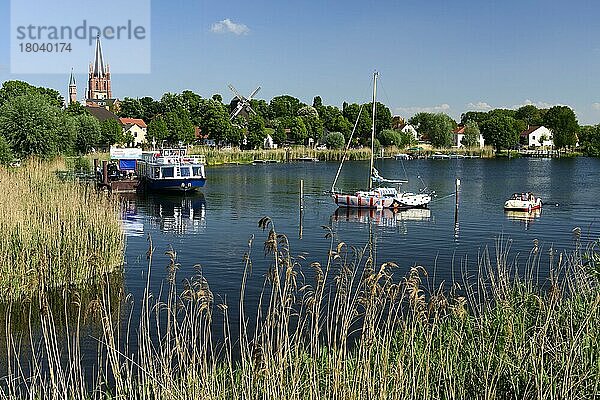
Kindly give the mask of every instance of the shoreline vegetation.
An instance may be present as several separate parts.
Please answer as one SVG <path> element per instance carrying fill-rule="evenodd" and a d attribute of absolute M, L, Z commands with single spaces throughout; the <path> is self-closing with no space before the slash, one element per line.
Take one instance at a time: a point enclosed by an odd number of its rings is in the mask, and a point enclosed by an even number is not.
<path fill-rule="evenodd" d="M 20 168 L 0 168 L 0 180 L 4 189 L 0 193 L 0 301 L 31 299 L 41 292 L 102 284 L 105 275 L 122 269 L 125 239 L 121 229 L 119 202 L 96 191 L 94 185 L 62 180 L 55 173 L 66 168 L 63 159 L 48 162 L 32 159 Z"/>
<path fill-rule="evenodd" d="M 240 304 L 227 304 L 212 291 L 199 266 L 195 276 L 185 278 L 180 288 L 176 253 L 171 250 L 165 283 L 158 298 L 146 288 L 142 299 L 125 299 L 124 308 L 139 307 L 140 321 L 131 326 L 131 312 L 114 311 L 110 296 L 103 295 L 93 309 L 101 323 L 97 363 L 90 378 L 80 358 L 79 340 L 73 340 L 66 350 L 55 339 L 70 322 L 53 317 L 51 310 L 40 314 L 43 333 L 40 343 L 18 342 L 18 335 L 7 332 L 8 373 L 1 380 L 0 397 L 175 399 L 199 398 L 370 399 L 442 398 L 447 399 L 568 399 L 595 398 L 600 391 L 600 255 L 597 242 L 585 247 L 580 240 L 580 231 L 574 230 L 575 250 L 565 254 L 533 247 L 523 263 L 510 253 L 510 241 L 497 240 L 495 255 L 484 251 L 476 264 L 461 263 L 463 280 L 450 283 L 433 282 L 424 267 L 414 266 L 403 275 L 396 264 L 376 262 L 368 245 L 361 250 L 335 241 L 332 235 L 326 264 L 308 263 L 292 256 L 286 236 L 277 234 L 269 218 L 263 218 L 258 224 L 267 234 L 259 253 L 270 259 L 269 271 L 252 271 L 253 245 L 250 239 L 241 274 Z M 247 277 L 253 273 L 266 275 L 257 310 L 250 310 L 245 302 Z M 25 369 L 19 357 L 23 347 L 33 355 Z M 230 312 L 239 316 L 239 332 L 230 330 Z M 153 246 L 150 240 L 148 271 L 157 270 L 152 264 Z M 548 280 L 540 281 L 539 272 L 547 269 Z M 217 328 L 225 339 L 217 344 Z M 129 315 L 129 321 L 119 322 L 122 315 Z M 138 344 L 134 348 L 129 346 L 134 337 Z M 70 335 L 79 339 L 77 328 Z"/>

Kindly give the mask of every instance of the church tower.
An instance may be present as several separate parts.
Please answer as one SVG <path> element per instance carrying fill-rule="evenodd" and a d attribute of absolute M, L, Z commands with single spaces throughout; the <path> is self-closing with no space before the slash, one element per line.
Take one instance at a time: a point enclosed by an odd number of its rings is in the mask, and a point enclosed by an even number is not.
<path fill-rule="evenodd" d="M 87 102 L 96 103 L 105 103 L 106 100 L 112 99 L 111 80 L 109 66 L 104 64 L 103 56 L 100 41 L 100 36 L 97 37 L 94 61 L 89 65 L 89 72 L 87 96 Z"/>
<path fill-rule="evenodd" d="M 68 90 L 69 98 L 68 104 L 75 103 L 77 102 L 77 90 L 75 78 L 73 73 L 73 69 L 72 68 L 70 77 Z"/>

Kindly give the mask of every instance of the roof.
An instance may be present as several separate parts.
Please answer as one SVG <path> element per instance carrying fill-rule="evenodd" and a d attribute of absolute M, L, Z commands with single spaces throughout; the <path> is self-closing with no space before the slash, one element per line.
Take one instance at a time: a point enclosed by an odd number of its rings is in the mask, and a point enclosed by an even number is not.
<path fill-rule="evenodd" d="M 93 65 L 93 77 L 104 77 L 106 74 L 106 70 L 104 64 L 103 56 L 100 41 L 100 36 L 98 35 L 96 43 L 95 55 Z"/>
<path fill-rule="evenodd" d="M 524 137 L 528 137 L 527 136 L 540 128 L 544 127 L 542 126 L 530 126 L 529 128 L 525 130 L 520 133 L 520 136 Z"/>
<path fill-rule="evenodd" d="M 457 127 L 457 128 L 453 130 L 453 134 L 457 135 L 460 134 L 464 134 L 465 132 L 464 133 L 465 128 L 464 126 L 461 126 Z"/>
<path fill-rule="evenodd" d="M 114 119 L 118 121 L 119 121 L 119 118 L 115 114 L 103 107 L 86 105 L 85 107 L 87 111 L 101 122 L 102 122 L 109 119 Z"/>
<path fill-rule="evenodd" d="M 147 128 L 147 126 L 143 119 L 129 118 L 119 118 L 120 121 L 122 125 L 127 126 L 137 125 L 142 128 Z"/>

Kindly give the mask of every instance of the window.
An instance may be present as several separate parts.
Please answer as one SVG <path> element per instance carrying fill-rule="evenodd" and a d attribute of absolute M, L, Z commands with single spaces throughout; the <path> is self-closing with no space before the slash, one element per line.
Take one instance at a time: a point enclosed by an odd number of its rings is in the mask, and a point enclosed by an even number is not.
<path fill-rule="evenodd" d="M 153 172 L 153 178 L 159 178 L 160 176 L 160 167 L 154 167 Z"/>
<path fill-rule="evenodd" d="M 193 171 L 193 175 L 196 176 L 203 176 L 203 174 L 202 167 L 198 167 L 194 166 L 193 168 L 192 166 Z"/>
<path fill-rule="evenodd" d="M 170 178 L 174 177 L 174 168 L 172 167 L 163 167 L 162 170 L 162 177 L 165 178 Z"/>
<path fill-rule="evenodd" d="M 180 172 L 181 177 L 189 177 L 190 175 L 190 168 L 188 167 L 181 167 Z"/>

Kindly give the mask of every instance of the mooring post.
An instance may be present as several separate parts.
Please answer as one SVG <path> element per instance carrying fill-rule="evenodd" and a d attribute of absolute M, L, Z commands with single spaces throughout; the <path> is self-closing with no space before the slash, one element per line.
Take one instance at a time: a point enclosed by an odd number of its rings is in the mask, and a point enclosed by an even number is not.
<path fill-rule="evenodd" d="M 95 158 L 93 160 L 93 171 L 94 177 L 97 181 L 98 177 L 98 160 L 99 159 Z"/>
<path fill-rule="evenodd" d="M 454 222 L 455 238 L 458 238 L 459 226 L 458 218 L 459 202 L 460 185 L 461 183 L 459 178 L 456 178 L 455 185 L 455 209 Z"/>
<path fill-rule="evenodd" d="M 304 183 L 302 178 L 300 181 L 300 187 L 299 204 L 300 208 L 299 223 L 299 238 L 302 239 L 303 233 L 303 220 L 304 200 Z"/>
<path fill-rule="evenodd" d="M 107 168 L 108 161 L 104 160 L 102 162 L 102 183 L 106 185 L 108 185 L 108 166 Z"/>

